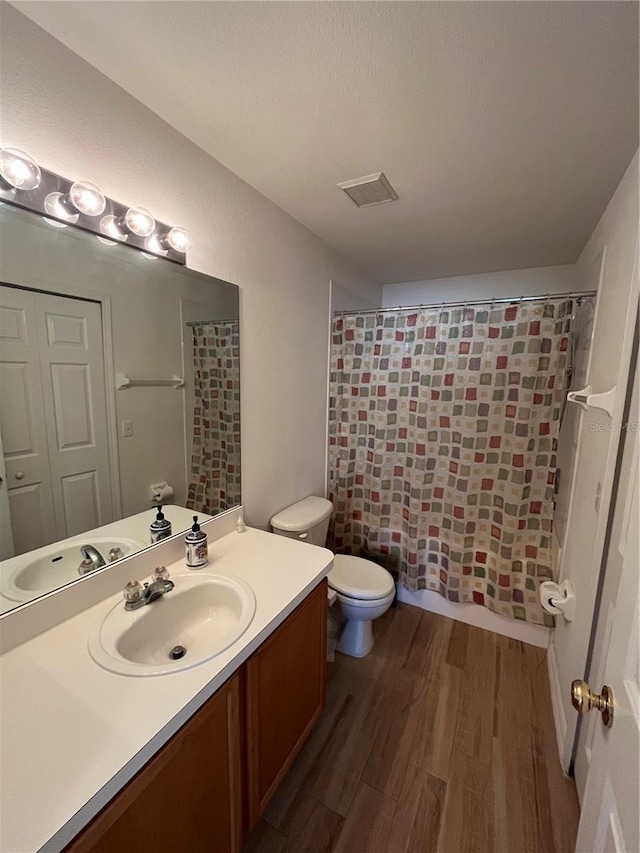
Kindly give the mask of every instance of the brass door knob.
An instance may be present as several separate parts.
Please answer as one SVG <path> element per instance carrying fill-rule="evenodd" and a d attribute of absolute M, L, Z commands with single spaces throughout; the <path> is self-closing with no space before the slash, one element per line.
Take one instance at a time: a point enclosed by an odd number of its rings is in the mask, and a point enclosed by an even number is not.
<path fill-rule="evenodd" d="M 587 713 L 594 708 L 601 713 L 603 722 L 606 727 L 610 728 L 613 724 L 614 708 L 613 694 L 609 686 L 604 685 L 600 695 L 592 692 L 588 684 L 579 679 L 572 682 L 571 691 L 571 699 L 573 707 L 581 714 Z"/>

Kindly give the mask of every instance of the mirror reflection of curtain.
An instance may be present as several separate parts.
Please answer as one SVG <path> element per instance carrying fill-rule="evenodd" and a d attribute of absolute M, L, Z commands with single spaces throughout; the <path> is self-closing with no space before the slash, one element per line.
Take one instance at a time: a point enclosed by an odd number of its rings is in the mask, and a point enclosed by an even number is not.
<path fill-rule="evenodd" d="M 240 391 L 239 322 L 235 321 L 202 323 L 193 326 L 193 353 L 195 373 L 194 387 L 193 438 L 187 508 L 212 515 L 240 503 Z"/>
<path fill-rule="evenodd" d="M 567 353 L 572 302 L 555 299 L 501 306 L 402 310 L 392 313 L 349 315 L 333 320 L 330 403 L 330 495 L 335 508 L 328 545 L 336 551 L 369 557 L 392 571 L 409 590 L 432 589 L 454 602 L 476 602 L 501 614 L 541 624 L 553 624 L 539 603 L 539 582 L 551 578 L 551 536 L 553 517 L 553 492 L 560 413 L 567 388 Z"/>

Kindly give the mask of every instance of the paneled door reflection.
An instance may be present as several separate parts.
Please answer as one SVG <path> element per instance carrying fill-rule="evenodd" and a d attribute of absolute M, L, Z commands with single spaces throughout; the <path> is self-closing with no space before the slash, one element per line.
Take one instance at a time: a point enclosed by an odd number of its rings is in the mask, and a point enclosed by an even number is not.
<path fill-rule="evenodd" d="M 101 308 L 100 303 L 3 286 L 0 290 L 0 422 L 2 427 L 11 528 L 17 555 L 113 521 L 108 443 Z"/>

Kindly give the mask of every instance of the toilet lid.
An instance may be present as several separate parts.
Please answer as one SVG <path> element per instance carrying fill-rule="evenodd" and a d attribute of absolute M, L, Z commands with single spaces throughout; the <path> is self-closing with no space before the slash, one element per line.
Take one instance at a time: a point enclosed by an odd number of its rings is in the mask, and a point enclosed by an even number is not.
<path fill-rule="evenodd" d="M 394 582 L 390 573 L 370 560 L 348 555 L 335 555 L 334 560 L 334 565 L 328 576 L 329 586 L 341 594 L 358 599 L 366 600 L 382 598 L 389 594 L 394 588 Z"/>

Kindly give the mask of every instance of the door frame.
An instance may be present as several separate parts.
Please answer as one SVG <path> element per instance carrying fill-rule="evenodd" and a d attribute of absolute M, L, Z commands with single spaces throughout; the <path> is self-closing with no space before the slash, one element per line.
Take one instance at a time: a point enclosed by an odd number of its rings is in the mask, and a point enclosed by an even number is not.
<path fill-rule="evenodd" d="M 108 293 L 74 286 L 60 285 L 56 283 L 47 284 L 34 280 L 30 275 L 24 275 L 20 282 L 3 279 L 0 284 L 19 289 L 48 294 L 65 298 L 71 298 L 100 304 L 103 344 L 103 354 L 105 374 L 105 398 L 107 417 L 107 442 L 110 461 L 111 507 L 113 518 L 122 518 L 122 500 L 120 486 L 120 469 L 118 443 L 114 355 L 113 350 L 111 297 Z"/>

